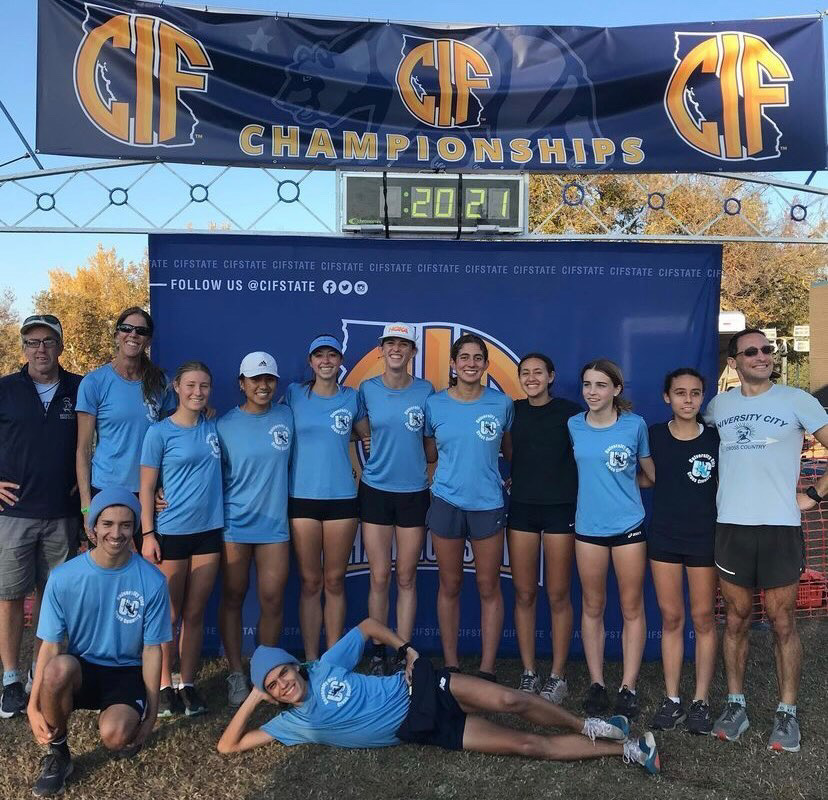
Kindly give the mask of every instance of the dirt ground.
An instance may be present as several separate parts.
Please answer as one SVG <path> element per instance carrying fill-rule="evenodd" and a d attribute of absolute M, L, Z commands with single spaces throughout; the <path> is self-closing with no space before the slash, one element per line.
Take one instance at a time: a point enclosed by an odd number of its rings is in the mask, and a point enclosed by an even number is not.
<path fill-rule="evenodd" d="M 402 800 L 514 800 L 550 798 L 617 800 L 659 798 L 674 800 L 825 800 L 828 791 L 828 623 L 813 620 L 801 624 L 805 658 L 799 713 L 803 740 L 800 754 L 771 754 L 765 746 L 777 700 L 771 636 L 767 630 L 753 631 L 746 693 L 752 726 L 739 743 L 723 743 L 709 738 L 693 737 L 682 731 L 657 734 L 664 772 L 655 779 L 617 759 L 574 763 L 551 763 L 406 746 L 377 750 L 347 751 L 312 745 L 288 748 L 277 744 L 237 756 L 219 756 L 214 746 L 230 715 L 225 694 L 226 663 L 218 659 L 206 662 L 198 680 L 212 711 L 198 719 L 175 718 L 159 724 L 146 748 L 132 761 L 114 761 L 97 740 L 95 713 L 81 711 L 72 717 L 69 742 L 75 757 L 75 771 L 65 793 L 67 800 L 124 798 L 130 800 L 247 800 L 297 798 L 320 800 L 351 798 Z M 26 719 L 0 720 L 0 800 L 28 797 L 42 751 L 33 741 Z M 635 730 L 643 730 L 662 697 L 660 663 L 644 664 L 639 686 L 643 712 Z M 569 672 L 571 695 L 567 705 L 575 711 L 588 682 L 584 663 L 574 663 Z M 521 670 L 516 660 L 498 662 L 500 681 L 514 686 Z M 714 684 L 713 709 L 720 708 L 725 692 L 721 669 Z M 610 665 L 606 678 L 611 689 L 620 677 L 619 665 Z M 686 665 L 683 694 L 691 693 L 692 665 Z M 269 712 L 262 708 L 262 722 Z"/>

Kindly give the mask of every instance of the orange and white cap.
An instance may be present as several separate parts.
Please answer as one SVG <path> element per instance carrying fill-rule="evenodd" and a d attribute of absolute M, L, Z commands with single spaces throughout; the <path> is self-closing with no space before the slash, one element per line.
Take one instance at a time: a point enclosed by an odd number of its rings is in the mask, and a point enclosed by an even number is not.
<path fill-rule="evenodd" d="M 415 326 L 408 323 L 399 322 L 385 324 L 382 335 L 378 338 L 381 345 L 385 338 L 397 338 L 409 341 L 416 345 L 417 341 L 416 330 Z"/>

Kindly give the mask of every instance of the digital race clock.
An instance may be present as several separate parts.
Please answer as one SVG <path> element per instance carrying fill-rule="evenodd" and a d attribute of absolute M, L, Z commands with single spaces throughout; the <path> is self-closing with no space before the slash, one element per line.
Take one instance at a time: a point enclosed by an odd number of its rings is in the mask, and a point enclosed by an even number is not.
<path fill-rule="evenodd" d="M 438 174 L 386 173 L 385 185 L 382 173 L 354 173 L 340 172 L 340 223 L 342 231 L 373 232 L 388 229 L 395 232 L 457 233 L 458 225 L 463 233 L 523 233 L 526 229 L 525 214 L 527 185 L 523 176 L 479 173 L 471 174 Z"/>

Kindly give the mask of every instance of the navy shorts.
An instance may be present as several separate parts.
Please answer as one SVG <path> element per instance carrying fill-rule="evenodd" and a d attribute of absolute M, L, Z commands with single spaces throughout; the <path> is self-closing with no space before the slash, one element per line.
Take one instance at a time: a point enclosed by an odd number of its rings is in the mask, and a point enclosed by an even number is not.
<path fill-rule="evenodd" d="M 413 675 L 409 710 L 405 720 L 397 732 L 398 739 L 408 743 L 435 746 L 450 750 L 462 750 L 466 719 L 466 715 L 450 691 L 451 673 L 444 669 L 434 670 L 429 663 L 419 664 L 425 657 L 420 657 L 415 664 Z"/>
<path fill-rule="evenodd" d="M 568 504 L 533 504 L 514 501 L 510 502 L 508 517 L 508 527 L 513 530 L 537 533 L 574 533 L 576 507 L 574 503 Z"/>
<path fill-rule="evenodd" d="M 712 549 L 709 553 L 703 554 L 693 554 L 681 553 L 655 547 L 648 542 L 648 558 L 653 561 L 666 563 L 681 564 L 687 567 L 705 567 L 710 568 L 714 567 L 714 559 Z"/>
<path fill-rule="evenodd" d="M 645 543 L 645 537 L 644 532 L 641 528 L 628 532 L 617 535 L 605 536 L 588 535 L 577 533 L 575 535 L 575 540 L 583 542 L 598 545 L 610 548 L 632 544 L 641 543 Z"/>
<path fill-rule="evenodd" d="M 156 534 L 161 550 L 161 561 L 176 560 L 184 560 L 196 555 L 217 554 L 221 552 L 222 546 L 222 533 L 220 528 L 208 531 L 190 534 Z"/>
<path fill-rule="evenodd" d="M 81 669 L 81 687 L 73 696 L 73 709 L 103 710 L 114 705 L 127 705 L 134 709 L 143 719 L 146 709 L 146 692 L 141 666 L 107 666 L 89 662 L 78 656 L 71 656 L 78 661 Z"/>
<path fill-rule="evenodd" d="M 358 491 L 359 509 L 361 521 L 365 523 L 406 528 L 424 527 L 430 503 L 430 493 L 428 489 L 410 492 L 395 492 L 377 489 L 360 481 Z"/>
<path fill-rule="evenodd" d="M 463 539 L 478 540 L 491 537 L 504 527 L 506 517 L 504 508 L 480 511 L 465 511 L 432 494 L 431 502 L 426 519 L 426 524 L 434 536 L 450 539 Z"/>
<path fill-rule="evenodd" d="M 347 519 L 355 519 L 359 517 L 359 506 L 357 498 L 335 499 L 315 499 L 288 497 L 288 516 L 292 519 L 297 518 L 312 519 L 320 522 Z"/>

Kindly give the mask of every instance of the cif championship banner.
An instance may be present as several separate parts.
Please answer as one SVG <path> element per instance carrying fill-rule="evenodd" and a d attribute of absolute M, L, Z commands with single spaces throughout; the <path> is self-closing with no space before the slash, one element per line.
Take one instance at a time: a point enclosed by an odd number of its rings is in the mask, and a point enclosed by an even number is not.
<path fill-rule="evenodd" d="M 662 396 L 663 375 L 678 366 L 694 366 L 705 374 L 712 393 L 716 387 L 718 343 L 717 324 L 721 255 L 720 246 L 622 245 L 365 239 L 215 235 L 155 235 L 149 237 L 151 301 L 156 327 L 153 356 L 169 373 L 186 360 L 205 359 L 215 375 L 211 402 L 221 415 L 240 400 L 237 377 L 240 360 L 249 351 L 266 350 L 276 357 L 281 376 L 278 395 L 292 382 L 310 378 L 306 347 L 315 336 L 328 331 L 344 342 L 343 384 L 356 388 L 364 380 L 382 372 L 377 339 L 388 321 L 415 323 L 421 344 L 412 365 L 414 373 L 431 381 L 438 390 L 448 386 L 450 343 L 464 332 L 477 332 L 487 343 L 490 356 L 487 384 L 516 398 L 521 397 L 516 368 L 521 354 L 539 350 L 550 355 L 557 366 L 555 393 L 580 403 L 579 370 L 586 361 L 604 355 L 622 364 L 634 408 L 651 423 L 669 418 Z M 439 651 L 436 560 L 431 541 L 427 540 L 419 569 L 416 643 L 428 651 Z M 480 620 L 471 549 L 467 546 L 460 630 L 461 652 L 480 652 Z M 352 553 L 347 582 L 349 626 L 367 616 L 368 562 L 358 534 Z M 301 648 L 298 626 L 298 583 L 294 568 L 285 597 L 285 642 L 288 647 Z M 620 606 L 612 577 L 606 613 L 607 654 L 620 658 Z M 506 604 L 506 622 L 501 652 L 517 655 L 508 553 L 504 554 L 502 581 Z M 648 657 L 658 657 L 660 620 L 652 586 L 647 587 Z M 550 653 L 548 608 L 541 590 L 537 630 L 539 654 Z M 245 608 L 245 645 L 253 646 L 258 609 L 252 589 Z M 214 617 L 207 624 L 206 649 L 219 649 Z M 583 655 L 577 625 L 572 654 Z M 573 593 L 578 621 L 580 592 L 576 579 Z"/>
<path fill-rule="evenodd" d="M 66 155 L 258 165 L 436 169 L 496 168 L 538 171 L 818 170 L 826 164 L 825 99 L 821 18 L 807 18 L 606 28 L 530 26 L 420 25 L 205 11 L 131 0 L 39 0 L 37 146 L 40 152 Z"/>

